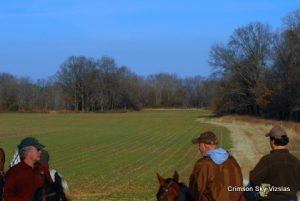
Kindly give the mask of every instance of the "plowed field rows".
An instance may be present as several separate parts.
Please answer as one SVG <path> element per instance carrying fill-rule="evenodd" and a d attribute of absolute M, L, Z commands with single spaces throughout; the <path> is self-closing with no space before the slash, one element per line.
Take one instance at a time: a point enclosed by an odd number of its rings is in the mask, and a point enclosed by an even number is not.
<path fill-rule="evenodd" d="M 178 170 L 182 181 L 187 182 L 193 166 L 199 155 L 196 146 L 191 145 L 191 139 L 198 136 L 200 132 L 210 129 L 219 133 L 222 140 L 221 145 L 228 148 L 230 146 L 227 129 L 213 125 L 196 122 L 197 117 L 209 114 L 209 112 L 201 110 L 148 110 L 140 112 L 104 114 L 87 113 L 45 114 L 16 114 L 4 113 L 0 114 L 0 146 L 6 150 L 7 158 L 7 167 L 13 153 L 21 139 L 26 136 L 33 136 L 38 138 L 41 143 L 45 144 L 50 154 L 50 166 L 59 171 L 67 178 L 74 201 L 85 200 L 89 201 L 98 200 L 155 200 L 155 194 L 158 188 L 158 183 L 156 177 L 157 172 L 166 177 L 171 176 L 174 170 Z"/>

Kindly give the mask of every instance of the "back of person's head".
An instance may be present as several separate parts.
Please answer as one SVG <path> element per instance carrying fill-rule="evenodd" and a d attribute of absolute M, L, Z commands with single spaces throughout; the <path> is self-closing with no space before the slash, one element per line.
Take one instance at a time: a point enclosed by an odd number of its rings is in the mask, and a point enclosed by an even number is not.
<path fill-rule="evenodd" d="M 200 136 L 192 140 L 193 145 L 194 144 L 198 144 L 203 143 L 207 145 L 217 145 L 218 143 L 218 139 L 215 133 L 211 131 L 208 131 L 201 133 Z"/>
<path fill-rule="evenodd" d="M 270 137 L 270 140 L 274 140 L 274 144 L 277 146 L 285 146 L 289 143 L 289 139 L 287 135 L 283 135 L 285 136 L 280 136 L 282 137 L 278 139 L 274 137 Z"/>
<path fill-rule="evenodd" d="M 273 140 L 275 145 L 278 146 L 284 146 L 288 144 L 289 143 L 289 139 L 286 132 L 282 127 L 278 126 L 274 126 L 266 135 L 266 137 L 270 137 L 270 140 Z"/>

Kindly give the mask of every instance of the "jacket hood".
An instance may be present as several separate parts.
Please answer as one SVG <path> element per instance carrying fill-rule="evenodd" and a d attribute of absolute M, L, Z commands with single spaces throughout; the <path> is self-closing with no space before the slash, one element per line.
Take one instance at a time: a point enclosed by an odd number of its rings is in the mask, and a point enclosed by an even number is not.
<path fill-rule="evenodd" d="M 229 155 L 227 151 L 221 148 L 219 148 L 217 149 L 208 151 L 205 155 L 205 156 L 209 156 L 212 159 L 215 164 L 219 165 L 223 163 L 228 159 Z"/>

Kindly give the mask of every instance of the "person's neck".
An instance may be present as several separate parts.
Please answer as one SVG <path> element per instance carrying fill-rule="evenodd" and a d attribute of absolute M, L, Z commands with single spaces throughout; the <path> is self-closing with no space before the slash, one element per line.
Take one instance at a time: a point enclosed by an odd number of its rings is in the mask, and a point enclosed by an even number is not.
<path fill-rule="evenodd" d="M 274 145 L 273 150 L 282 150 L 287 148 L 284 146 L 275 146 Z"/>
<path fill-rule="evenodd" d="M 29 166 L 33 168 L 34 168 L 34 166 L 35 162 L 29 159 L 24 159 L 24 163 L 25 163 Z"/>
<path fill-rule="evenodd" d="M 208 145 L 207 149 L 207 153 L 209 151 L 211 151 L 219 148 L 215 145 Z"/>

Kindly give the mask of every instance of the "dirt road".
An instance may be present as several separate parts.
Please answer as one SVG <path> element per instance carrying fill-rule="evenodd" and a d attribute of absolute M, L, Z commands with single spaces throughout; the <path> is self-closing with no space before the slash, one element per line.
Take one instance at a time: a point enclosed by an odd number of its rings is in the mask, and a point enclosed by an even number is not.
<path fill-rule="evenodd" d="M 268 129 L 269 128 L 264 128 L 253 125 L 245 122 L 230 121 L 225 118 L 220 118 L 209 121 L 209 123 L 226 127 L 230 132 L 231 138 L 233 142 L 233 147 L 230 151 L 233 156 L 237 159 L 242 168 L 243 175 L 246 180 L 249 176 L 249 172 L 255 165 L 262 156 L 269 152 L 270 148 L 267 140 L 264 136 Z"/>
<path fill-rule="evenodd" d="M 199 121 L 226 127 L 230 132 L 231 138 L 233 142 L 233 147 L 230 151 L 233 156 L 237 159 L 242 169 L 242 172 L 245 179 L 249 179 L 249 173 L 254 167 L 260 158 L 264 155 L 270 153 L 270 147 L 269 142 L 265 135 L 272 127 L 272 124 L 264 122 L 263 119 L 260 123 L 256 122 L 241 120 L 237 120 L 233 117 L 227 117 L 208 119 L 202 119 Z M 300 158 L 299 144 L 300 140 L 300 135 L 293 130 L 285 127 L 289 135 L 290 141 L 289 148 L 291 153 L 295 155 Z M 298 195 L 298 200 L 300 200 L 299 193 Z"/>

